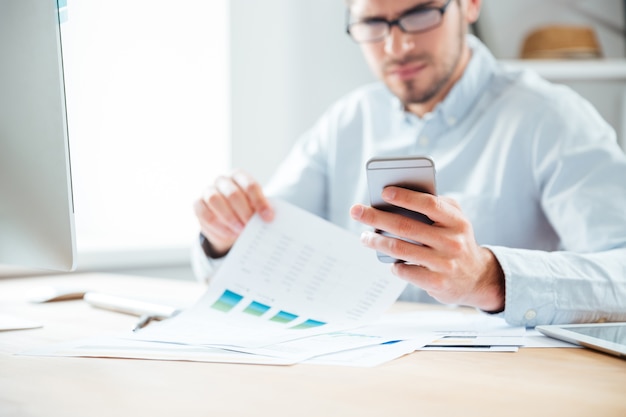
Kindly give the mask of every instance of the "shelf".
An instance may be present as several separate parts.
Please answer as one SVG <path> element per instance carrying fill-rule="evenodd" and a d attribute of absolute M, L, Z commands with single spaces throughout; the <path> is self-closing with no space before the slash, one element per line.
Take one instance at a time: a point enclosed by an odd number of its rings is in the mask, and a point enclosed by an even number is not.
<path fill-rule="evenodd" d="M 594 60 L 500 60 L 499 62 L 511 68 L 527 68 L 535 71 L 545 78 L 554 81 L 626 81 L 626 59 L 598 59 Z"/>

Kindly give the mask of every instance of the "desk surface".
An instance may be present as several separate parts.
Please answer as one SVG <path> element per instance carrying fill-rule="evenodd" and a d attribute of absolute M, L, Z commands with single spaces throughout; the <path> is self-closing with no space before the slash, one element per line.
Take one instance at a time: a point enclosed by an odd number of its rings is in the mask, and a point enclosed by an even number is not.
<path fill-rule="evenodd" d="M 42 322 L 44 328 L 0 333 L 0 416 L 91 416 L 338 416 L 493 416 L 626 416 L 626 361 L 586 349 L 525 348 L 516 353 L 456 352 L 417 352 L 375 368 L 359 368 L 310 365 L 273 366 L 94 358 L 30 357 L 13 354 L 28 348 L 131 328 L 137 317 L 92 308 L 81 300 L 33 305 L 27 302 L 30 290 L 42 285 L 78 285 L 94 290 L 131 294 L 174 295 L 191 301 L 203 292 L 203 288 L 196 283 L 103 274 L 79 274 L 75 275 L 0 280 L 0 312 Z M 404 309 L 421 307 L 404 304 L 395 307 Z"/>

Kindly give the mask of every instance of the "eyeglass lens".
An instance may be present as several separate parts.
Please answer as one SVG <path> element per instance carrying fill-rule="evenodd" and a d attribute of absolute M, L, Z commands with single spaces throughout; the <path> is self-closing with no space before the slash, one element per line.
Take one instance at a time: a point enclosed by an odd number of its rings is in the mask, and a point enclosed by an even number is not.
<path fill-rule="evenodd" d="M 426 31 L 438 25 L 442 19 L 442 14 L 440 10 L 436 9 L 429 9 L 412 12 L 400 17 L 396 23 L 405 33 L 416 33 Z M 349 33 L 356 42 L 370 42 L 382 40 L 387 36 L 391 29 L 392 22 L 381 20 L 373 20 L 371 21 L 357 22 L 350 25 Z"/>

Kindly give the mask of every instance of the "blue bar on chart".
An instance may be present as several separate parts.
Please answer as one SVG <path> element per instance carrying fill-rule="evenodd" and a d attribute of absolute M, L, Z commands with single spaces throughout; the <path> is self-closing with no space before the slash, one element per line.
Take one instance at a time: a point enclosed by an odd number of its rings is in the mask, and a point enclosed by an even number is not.
<path fill-rule="evenodd" d="M 269 320 L 281 323 L 287 323 L 297 318 L 298 316 L 294 314 L 283 311 L 279 311 L 275 316 Z"/>
<path fill-rule="evenodd" d="M 292 327 L 292 329 L 308 329 L 310 328 L 322 326 L 326 324 L 327 323 L 311 319 L 307 319 L 307 320 L 297 325 Z"/>
<path fill-rule="evenodd" d="M 256 316 L 261 316 L 271 308 L 270 306 L 257 302 L 258 301 L 254 301 L 244 309 L 243 312 L 246 313 Z"/>
<path fill-rule="evenodd" d="M 224 312 L 228 312 L 238 304 L 243 298 L 243 296 L 229 290 L 225 290 L 218 300 L 210 307 Z"/>

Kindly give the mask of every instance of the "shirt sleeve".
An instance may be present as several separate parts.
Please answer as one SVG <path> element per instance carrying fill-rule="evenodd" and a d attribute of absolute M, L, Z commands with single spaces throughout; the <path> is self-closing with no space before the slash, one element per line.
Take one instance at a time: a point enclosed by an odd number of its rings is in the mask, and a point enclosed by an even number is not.
<path fill-rule="evenodd" d="M 504 272 L 506 289 L 504 317 L 509 324 L 530 327 L 542 324 L 575 323 L 613 321 L 626 321 L 626 276 L 625 272 L 626 248 L 621 248 L 595 253 L 583 254 L 564 251 L 554 252 L 535 251 L 501 247 L 488 247 L 496 255 Z"/>
<path fill-rule="evenodd" d="M 626 321 L 626 157 L 617 144 L 614 131 L 587 102 L 565 94 L 562 101 L 544 109 L 542 118 L 536 122 L 537 129 L 529 136 L 534 142 L 533 168 L 538 198 L 545 214 L 560 239 L 561 249 L 552 252 L 493 246 L 489 248 L 496 256 L 505 274 L 505 310 L 503 315 L 510 324 L 531 327 L 541 324 L 610 321 Z"/>

